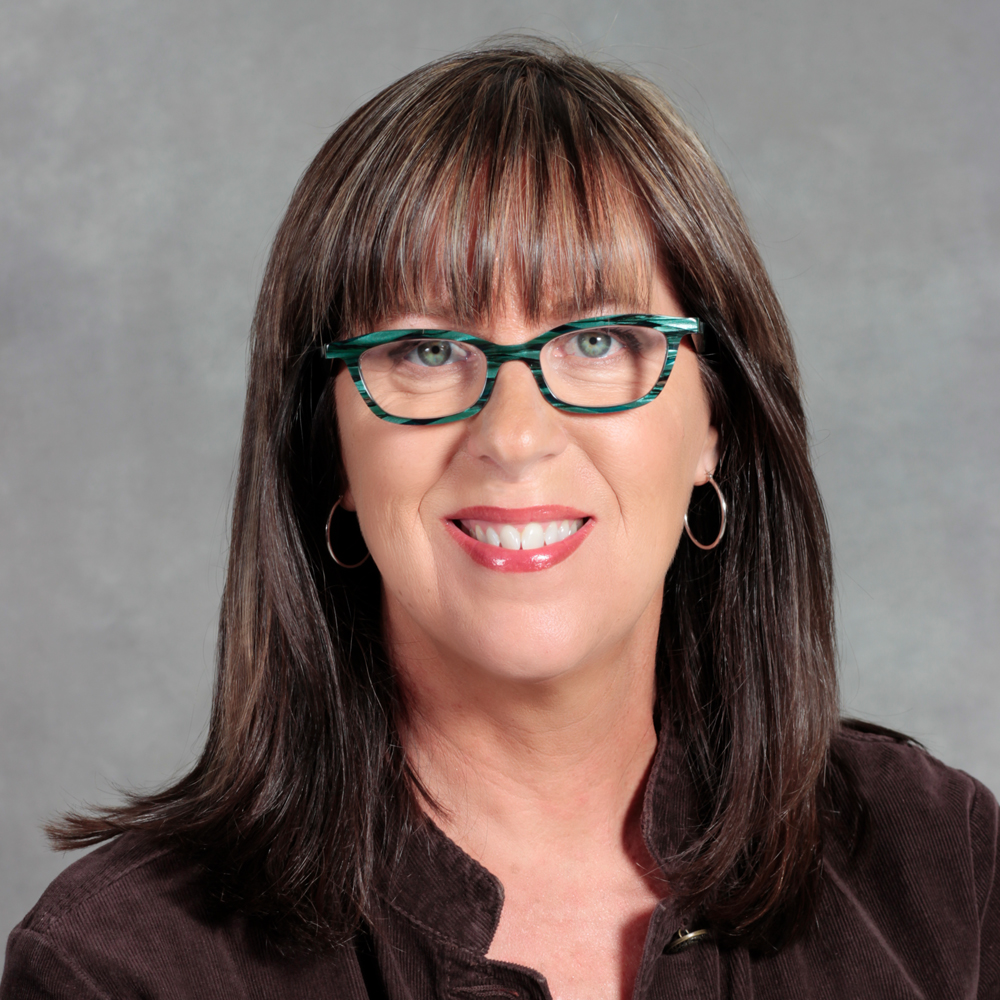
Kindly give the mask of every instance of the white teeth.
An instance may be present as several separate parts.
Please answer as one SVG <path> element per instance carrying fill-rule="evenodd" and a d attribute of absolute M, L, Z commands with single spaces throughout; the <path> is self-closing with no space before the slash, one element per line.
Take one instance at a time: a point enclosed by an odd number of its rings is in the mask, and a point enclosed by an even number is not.
<path fill-rule="evenodd" d="M 516 550 L 521 547 L 521 537 L 517 529 L 510 525 L 503 525 L 500 530 L 499 535 L 500 543 L 505 549 Z"/>
<path fill-rule="evenodd" d="M 466 531 L 480 542 L 510 550 L 532 550 L 564 540 L 581 528 L 584 522 L 583 518 L 542 523 L 532 521 L 520 529 L 510 524 L 493 524 L 475 521 L 463 521 L 462 524 Z"/>
<path fill-rule="evenodd" d="M 544 532 L 540 524 L 533 522 L 525 526 L 521 533 L 521 548 L 526 550 L 540 548 L 544 543 Z"/>

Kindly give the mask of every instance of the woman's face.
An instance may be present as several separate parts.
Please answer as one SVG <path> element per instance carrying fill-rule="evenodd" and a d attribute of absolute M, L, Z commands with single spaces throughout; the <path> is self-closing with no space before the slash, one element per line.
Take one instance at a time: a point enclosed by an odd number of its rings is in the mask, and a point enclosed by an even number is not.
<path fill-rule="evenodd" d="M 543 681 L 638 654 L 655 642 L 664 578 L 678 543 L 691 491 L 715 468 L 717 439 L 695 354 L 685 339 L 663 392 L 649 404 L 616 414 L 584 415 L 561 412 L 545 402 L 528 368 L 519 361 L 502 365 L 489 403 L 472 419 L 438 426 L 401 426 L 378 419 L 367 407 L 344 370 L 336 378 L 335 401 L 348 488 L 343 506 L 356 510 L 365 540 L 382 576 L 387 637 L 397 663 L 417 659 L 512 680 Z M 560 313 L 532 323 L 512 307 L 470 333 L 504 344 L 523 342 L 559 324 L 584 317 Z M 535 522 L 554 539 L 563 521 L 584 523 L 576 534 L 537 548 L 515 552 L 469 536 L 479 528 L 486 536 Z M 647 303 L 616 303 L 601 312 L 648 312 L 670 316 L 683 315 L 669 286 L 657 275 Z M 390 316 L 383 328 L 457 328 L 446 314 Z"/>

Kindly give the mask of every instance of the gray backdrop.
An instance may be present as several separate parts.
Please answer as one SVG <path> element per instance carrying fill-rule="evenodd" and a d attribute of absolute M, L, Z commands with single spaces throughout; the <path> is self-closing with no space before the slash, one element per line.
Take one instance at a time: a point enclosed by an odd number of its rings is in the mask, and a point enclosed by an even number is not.
<path fill-rule="evenodd" d="M 1000 576 L 998 345 L 1000 82 L 1000 6 L 993 0 L 632 0 L 616 5 L 592 0 L 492 3 L 311 0 L 8 0 L 0 9 L 0 927 L 5 934 L 68 859 L 48 853 L 38 824 L 70 804 L 113 800 L 115 786 L 153 787 L 187 765 L 203 738 L 244 379 L 246 333 L 267 247 L 296 179 L 337 121 L 378 89 L 416 65 L 505 29 L 539 30 L 603 56 L 627 61 L 665 86 L 715 151 L 739 193 L 786 306 L 799 344 L 818 469 L 836 545 L 845 708 L 923 739 L 938 755 L 1000 788 L 997 659 Z"/>

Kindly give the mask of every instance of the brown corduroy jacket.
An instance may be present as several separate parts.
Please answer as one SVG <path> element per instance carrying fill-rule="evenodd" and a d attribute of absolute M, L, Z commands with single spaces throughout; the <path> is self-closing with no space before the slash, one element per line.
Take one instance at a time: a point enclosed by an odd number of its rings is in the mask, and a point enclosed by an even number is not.
<path fill-rule="evenodd" d="M 149 849 L 133 834 L 99 849 L 67 868 L 9 937 L 0 1000 L 27 998 L 150 998 L 343 1000 L 548 999 L 544 977 L 537 971 L 484 958 L 502 908 L 503 891 L 498 881 L 430 824 L 415 834 L 388 886 L 384 918 L 361 944 L 328 954 L 285 959 L 265 950 L 240 917 L 213 919 L 192 866 L 167 851 Z M 997 869 L 998 805 L 988 790 L 964 773 L 946 767 L 916 747 L 883 736 L 847 731 L 838 737 L 838 750 L 856 771 L 870 815 L 868 845 L 854 858 L 832 837 L 823 851 L 824 883 L 811 929 L 793 944 L 766 956 L 718 946 L 707 934 L 682 951 L 669 947 L 683 920 L 668 898 L 652 914 L 634 998 L 849 1000 L 1000 999 L 1000 873 Z M 684 829 L 686 780 L 677 748 L 661 745 L 645 796 L 642 828 L 652 855 L 662 863 L 675 848 L 670 830 Z"/>

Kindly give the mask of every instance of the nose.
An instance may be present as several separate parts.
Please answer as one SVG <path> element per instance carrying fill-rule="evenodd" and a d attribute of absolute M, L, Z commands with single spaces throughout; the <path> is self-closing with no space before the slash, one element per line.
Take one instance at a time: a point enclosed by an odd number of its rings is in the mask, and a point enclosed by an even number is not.
<path fill-rule="evenodd" d="M 557 456 L 564 450 L 568 442 L 564 417 L 544 399 L 527 364 L 519 361 L 508 361 L 500 367 L 490 398 L 483 410 L 468 422 L 467 448 L 473 457 L 493 463 L 509 478 L 515 480 L 523 478 L 535 464 Z"/>

